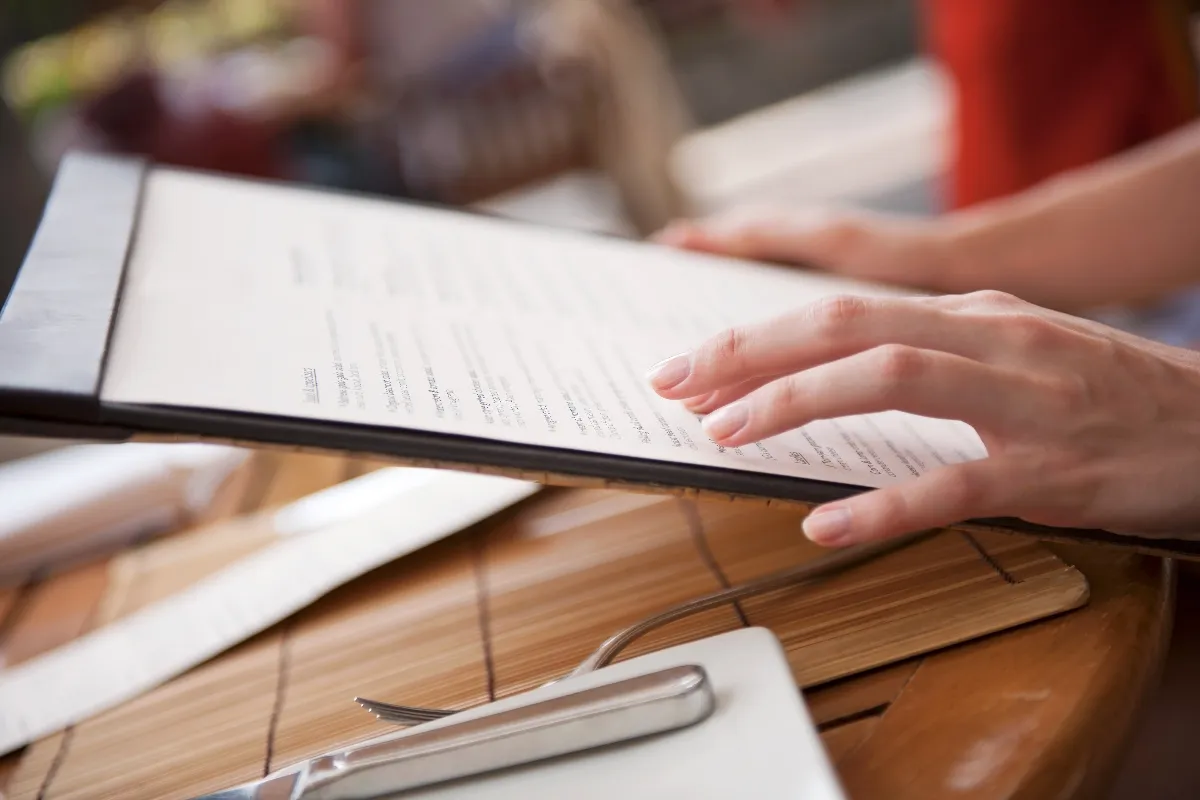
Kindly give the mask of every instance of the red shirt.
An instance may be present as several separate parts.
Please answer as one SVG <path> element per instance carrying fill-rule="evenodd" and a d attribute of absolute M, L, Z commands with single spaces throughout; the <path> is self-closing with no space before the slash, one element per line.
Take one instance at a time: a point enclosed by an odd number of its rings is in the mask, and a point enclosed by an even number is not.
<path fill-rule="evenodd" d="M 929 49 L 948 71 L 955 85 L 954 150 L 948 205 L 960 207 L 1022 190 L 1055 174 L 1109 157 L 1187 123 L 1198 113 L 1195 68 L 1188 41 L 1187 8 L 1176 0 L 924 0 Z"/>

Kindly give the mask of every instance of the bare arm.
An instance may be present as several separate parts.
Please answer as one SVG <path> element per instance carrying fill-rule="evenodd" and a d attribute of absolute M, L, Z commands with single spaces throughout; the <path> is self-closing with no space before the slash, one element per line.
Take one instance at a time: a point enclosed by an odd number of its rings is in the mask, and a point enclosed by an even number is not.
<path fill-rule="evenodd" d="M 1147 300 L 1200 280 L 1200 124 L 1194 124 L 1170 136 L 1100 164 L 1065 175 L 1025 193 L 945 217 L 948 259 L 934 278 L 935 288 L 956 293 L 994 287 L 1037 303 L 1066 310 Z"/>
<path fill-rule="evenodd" d="M 1047 307 L 1076 312 L 1105 305 L 1139 303 L 1200 281 L 1200 122 L 1116 158 L 1056 178 L 1020 194 L 929 220 L 816 210 L 741 209 L 705 220 L 675 223 L 657 237 L 666 244 L 750 258 L 794 262 L 861 278 L 951 293 L 989 289 L 1002 290 Z"/>

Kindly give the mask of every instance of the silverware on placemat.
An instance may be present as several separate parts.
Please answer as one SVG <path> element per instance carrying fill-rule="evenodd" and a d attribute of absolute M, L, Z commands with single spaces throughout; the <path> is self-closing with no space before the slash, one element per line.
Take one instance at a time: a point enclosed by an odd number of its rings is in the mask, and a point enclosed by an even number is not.
<path fill-rule="evenodd" d="M 354 800 L 392 794 L 689 727 L 706 719 L 717 705 L 714 693 L 703 667 L 685 664 L 461 722 L 380 739 L 321 756 L 252 783 L 207 795 L 195 800 Z"/>
<path fill-rule="evenodd" d="M 936 529 L 843 549 L 804 564 L 682 603 L 632 625 L 613 635 L 565 677 L 573 677 L 591 672 L 606 666 L 630 643 L 641 636 L 671 622 L 729 603 L 753 596 L 816 581 L 858 566 L 936 534 Z M 354 700 L 382 721 L 403 726 L 414 726 L 460 713 L 455 710 L 393 704 L 359 697 Z"/>

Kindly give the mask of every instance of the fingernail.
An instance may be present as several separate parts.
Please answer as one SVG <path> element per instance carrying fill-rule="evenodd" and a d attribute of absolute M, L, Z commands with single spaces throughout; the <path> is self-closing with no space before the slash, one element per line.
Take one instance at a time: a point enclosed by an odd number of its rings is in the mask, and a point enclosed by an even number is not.
<path fill-rule="evenodd" d="M 660 391 L 669 390 L 684 381 L 690 373 L 690 357 L 686 354 L 681 354 L 665 360 L 653 366 L 648 374 L 648 379 L 654 389 Z"/>
<path fill-rule="evenodd" d="M 707 434 L 716 440 L 727 439 L 745 427 L 748 421 L 749 413 L 749 407 L 743 402 L 738 402 L 724 407 L 706 417 L 701 425 Z"/>
<path fill-rule="evenodd" d="M 715 391 L 700 396 L 687 399 L 683 401 L 685 407 L 689 410 L 697 413 L 701 413 L 706 410 L 709 403 L 713 400 L 717 393 Z"/>
<path fill-rule="evenodd" d="M 851 531 L 851 514 L 849 510 L 844 508 L 829 508 L 818 510 L 806 518 L 803 523 L 803 530 L 806 536 L 817 543 L 825 545 L 836 545 L 846 542 Z"/>

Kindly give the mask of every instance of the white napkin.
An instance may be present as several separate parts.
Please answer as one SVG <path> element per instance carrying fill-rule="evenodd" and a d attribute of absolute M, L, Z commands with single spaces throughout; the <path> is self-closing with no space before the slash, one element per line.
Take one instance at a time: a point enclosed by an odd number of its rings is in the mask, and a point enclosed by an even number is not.
<path fill-rule="evenodd" d="M 0 583 L 16 581 L 33 571 L 52 571 L 173 528 L 205 510 L 224 481 L 250 456 L 247 450 L 217 444 L 79 444 L 0 464 Z"/>

